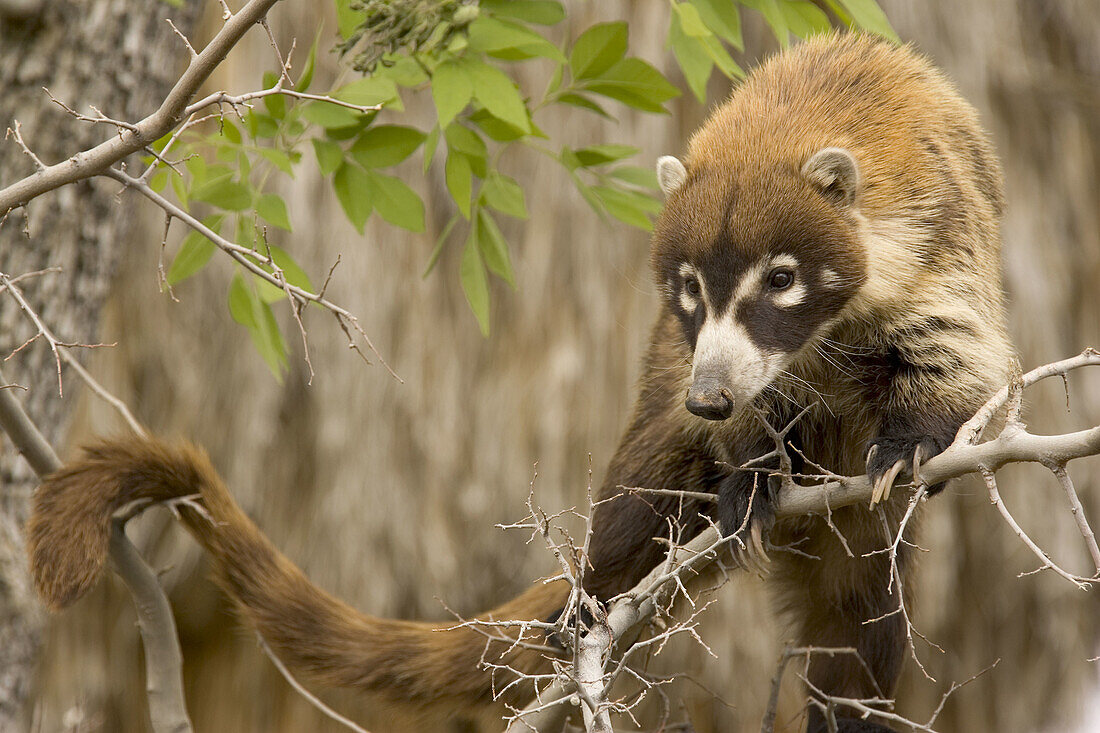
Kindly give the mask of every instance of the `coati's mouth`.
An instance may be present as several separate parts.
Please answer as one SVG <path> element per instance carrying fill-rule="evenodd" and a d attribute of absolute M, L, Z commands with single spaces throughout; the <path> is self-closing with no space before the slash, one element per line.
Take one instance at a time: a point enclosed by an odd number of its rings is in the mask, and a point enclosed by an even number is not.
<path fill-rule="evenodd" d="M 705 378 L 696 380 L 688 390 L 686 401 L 686 407 L 694 415 L 710 420 L 720 421 L 728 419 L 732 414 L 734 406 L 734 399 L 730 389 L 722 385 L 718 380 Z"/>

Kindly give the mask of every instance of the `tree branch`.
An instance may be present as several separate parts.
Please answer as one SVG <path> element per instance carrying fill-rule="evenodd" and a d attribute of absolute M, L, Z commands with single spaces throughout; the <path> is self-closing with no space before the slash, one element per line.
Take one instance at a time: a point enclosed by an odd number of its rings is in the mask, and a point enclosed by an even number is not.
<path fill-rule="evenodd" d="M 1070 371 L 1086 366 L 1100 365 L 1100 354 L 1090 348 L 1075 357 L 1036 368 L 997 393 L 961 428 L 954 442 L 942 453 L 922 464 L 914 483 L 919 489 L 975 472 L 988 477 L 1005 464 L 1015 462 L 1037 462 L 1049 467 L 1069 494 L 1073 511 L 1091 556 L 1096 542 L 1071 489 L 1063 478 L 1065 464 L 1072 459 L 1100 454 L 1100 426 L 1062 435 L 1036 435 L 1028 432 L 1018 416 L 1019 395 L 1022 389 L 1050 376 L 1064 376 Z M 602 649 L 623 648 L 660 610 L 668 606 L 677 589 L 685 588 L 685 581 L 697 587 L 714 565 L 724 570 L 731 557 L 731 538 L 723 538 L 713 525 L 683 545 L 673 545 L 668 562 L 659 565 L 629 591 L 614 599 L 604 624 L 598 624 L 588 636 L 597 631 L 596 646 Z M 825 516 L 837 508 L 870 502 L 874 488 L 866 476 L 844 477 L 813 486 L 802 486 L 786 479 L 776 501 L 777 519 L 811 515 Z M 512 718 L 506 733 L 534 730 L 553 730 L 562 725 L 571 707 L 565 703 L 578 691 L 569 676 L 561 675 L 538 693 L 538 700 Z M 1045 562 L 1043 569 L 1052 569 L 1082 589 L 1100 581 L 1100 566 L 1096 575 L 1087 578 L 1067 573 L 1057 566 L 1024 535 L 1020 536 Z M 981 443 L 977 442 L 988 425 L 1006 404 L 1010 405 L 1005 426 L 996 437 Z M 606 697 L 606 690 L 589 684 L 583 695 Z M 610 632 L 610 642 L 600 636 L 605 630 Z"/>
<path fill-rule="evenodd" d="M 143 149 L 169 132 L 184 119 L 188 104 L 212 72 L 247 31 L 265 17 L 267 13 L 279 0 L 250 0 L 239 11 L 228 16 L 223 27 L 199 54 L 193 57 L 186 69 L 157 110 L 128 129 L 121 130 L 104 142 L 88 150 L 79 152 L 62 162 L 47 166 L 0 190 L 0 216 L 31 201 L 38 196 L 61 186 L 97 175 L 127 156 Z"/>
<path fill-rule="evenodd" d="M 149 715 L 155 733 L 189 733 L 192 729 L 184 701 L 182 674 L 182 658 L 171 608 L 154 572 L 142 559 L 136 549 L 125 536 L 122 521 L 112 522 L 110 557 L 112 565 L 127 587 L 133 599 L 145 651 L 146 665 L 146 689 L 149 702 Z M 40 478 L 59 470 L 62 464 L 44 437 L 27 415 L 11 390 L 0 389 L 0 426 Z M 7 383 L 0 371 L 0 384 Z"/>

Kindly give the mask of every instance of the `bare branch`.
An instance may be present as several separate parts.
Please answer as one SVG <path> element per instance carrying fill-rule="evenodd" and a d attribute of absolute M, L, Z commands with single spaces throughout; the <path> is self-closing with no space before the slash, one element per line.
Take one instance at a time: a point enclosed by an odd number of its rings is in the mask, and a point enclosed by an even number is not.
<path fill-rule="evenodd" d="M 208 239 L 244 268 L 257 277 L 286 292 L 293 305 L 315 303 L 332 312 L 349 338 L 349 348 L 359 350 L 348 328 L 348 324 L 357 331 L 367 347 L 395 379 L 401 380 L 379 353 L 358 322 L 357 318 L 344 308 L 322 296 L 286 282 L 285 278 L 267 271 L 261 265 L 276 269 L 277 265 L 272 258 L 254 249 L 242 246 L 219 235 L 195 217 L 157 192 L 144 179 L 133 177 L 118 169 L 110 168 L 101 173 L 139 192 L 171 216 L 181 221 Z"/>
<path fill-rule="evenodd" d="M 302 685 L 297 680 L 273 651 L 261 635 L 257 633 L 257 641 L 260 648 L 288 683 L 304 698 L 326 716 L 335 721 L 358 733 L 370 733 L 368 731 L 332 709 L 310 692 Z"/>
<path fill-rule="evenodd" d="M 1080 503 L 1064 469 L 1067 461 L 1100 453 L 1100 427 L 1055 436 L 1031 435 L 1017 416 L 1019 392 L 1037 381 L 1085 366 L 1100 364 L 1100 354 L 1090 349 L 1077 357 L 1041 367 L 1021 376 L 1017 371 L 1012 384 L 998 392 L 960 430 L 951 447 L 915 468 L 918 486 L 890 546 L 891 585 L 898 598 L 898 608 L 887 615 L 903 614 L 911 650 L 916 632 L 907 616 L 897 559 L 906 528 L 926 488 L 975 471 L 982 474 L 1005 520 L 1045 565 L 1082 589 L 1099 580 L 1086 578 L 1062 570 L 1025 534 L 1001 502 L 992 473 L 1009 462 L 1040 462 L 1055 472 L 1069 498 L 1083 536 L 1096 563 L 1095 539 L 1079 511 Z M 730 558 L 731 537 L 723 538 L 713 524 L 684 545 L 671 544 L 668 561 L 657 567 L 629 591 L 612 600 L 610 610 L 578 644 L 592 651 L 583 661 L 593 666 L 597 650 L 602 658 L 613 648 L 623 649 L 635 635 L 689 583 L 697 583 L 714 564 L 720 567 Z M 796 485 L 787 471 L 776 501 L 776 517 L 783 518 L 812 514 L 826 517 L 832 510 L 869 501 L 874 490 L 866 476 L 844 477 L 828 476 L 831 480 L 815 486 Z M 577 690 L 590 682 L 590 674 L 565 674 L 539 691 L 537 702 L 512 718 L 507 731 L 550 729 L 564 718 L 564 704 L 576 693 L 586 706 L 598 694 L 608 710 L 607 688 Z M 888 711 L 893 702 L 881 695 L 868 699 L 829 698 L 811 686 L 811 703 L 821 707 L 829 720 L 838 706 L 910 726 L 917 730 L 931 731 L 939 708 L 928 723 L 916 723 Z M 996 413 L 1008 403 L 1011 419 L 999 435 L 979 444 L 978 440 Z M 772 430 L 772 434 L 781 466 L 784 460 L 783 432 Z M 688 492 L 666 492 L 687 499 L 697 499 Z M 586 725 L 598 731 L 597 723 L 586 715 Z M 947 695 L 962 685 L 953 684 Z"/>
<path fill-rule="evenodd" d="M 61 362 L 68 364 L 93 391 L 98 396 L 113 406 L 133 430 L 141 435 L 145 431 L 124 403 L 101 385 L 68 350 L 73 347 L 97 347 L 105 344 L 82 344 L 64 343 L 57 339 L 38 314 L 29 304 L 15 284 L 19 278 L 10 278 L 0 271 L 0 285 L 10 293 L 37 329 L 36 335 L 15 350 L 14 354 L 39 337 L 45 339 L 50 346 L 55 358 L 59 391 L 59 395 L 63 393 L 61 370 Z"/>
<path fill-rule="evenodd" d="M 192 729 L 184 701 L 182 675 L 182 661 L 175 624 L 167 599 L 159 585 L 156 575 L 125 536 L 121 523 L 112 523 L 110 546 L 111 563 L 126 585 L 134 601 L 146 656 L 146 687 L 153 730 L 157 733 L 189 733 Z M 44 437 L 26 414 L 10 390 L 0 390 L 0 426 L 39 477 L 49 475 L 61 467 L 60 461 Z M 6 382 L 1 372 L 0 383 Z"/>
<path fill-rule="evenodd" d="M 187 105 L 210 75 L 245 33 L 265 16 L 279 0 L 249 0 L 236 14 L 230 14 L 224 26 L 191 62 L 157 110 L 118 136 L 114 136 L 89 150 L 78 152 L 61 162 L 48 166 L 36 161 L 41 167 L 34 173 L 0 190 L 0 215 L 25 204 L 42 194 L 64 185 L 98 175 L 130 154 L 140 151 L 172 130 L 185 118 Z M 16 124 L 16 140 L 22 144 Z"/>

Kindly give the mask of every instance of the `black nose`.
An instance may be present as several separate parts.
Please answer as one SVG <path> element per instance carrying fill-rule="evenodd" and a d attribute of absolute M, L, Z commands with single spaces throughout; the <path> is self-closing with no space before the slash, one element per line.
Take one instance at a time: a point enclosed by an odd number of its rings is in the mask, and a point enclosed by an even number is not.
<path fill-rule="evenodd" d="M 730 391 L 715 380 L 702 379 L 695 382 L 688 391 L 686 402 L 686 407 L 691 413 L 709 420 L 725 420 L 731 416 L 733 409 L 733 400 Z"/>

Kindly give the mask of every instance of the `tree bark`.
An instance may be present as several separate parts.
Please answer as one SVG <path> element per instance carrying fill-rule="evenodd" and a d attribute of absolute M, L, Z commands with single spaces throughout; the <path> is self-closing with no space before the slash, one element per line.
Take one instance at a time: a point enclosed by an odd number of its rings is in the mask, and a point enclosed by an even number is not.
<path fill-rule="evenodd" d="M 109 137 L 111 127 L 80 122 L 51 101 L 43 88 L 77 111 L 90 114 L 89 104 L 117 119 L 134 119 L 149 113 L 170 87 L 182 48 L 163 18 L 170 12 L 177 26 L 188 33 L 197 15 L 197 2 L 174 10 L 164 3 L 136 3 L 125 0 L 54 1 L 0 4 L 0 128 L 13 127 L 18 120 L 26 144 L 48 165 Z M 0 271 L 15 276 L 51 266 L 63 270 L 24 282 L 23 287 L 51 328 L 64 340 L 91 341 L 130 220 L 129 203 L 116 201 L 117 186 L 100 182 L 83 182 L 44 196 L 24 210 L 14 211 L 0 228 Z M 26 701 L 41 640 L 44 620 L 29 584 L 21 537 L 28 497 L 35 484 L 33 474 L 5 440 L 0 451 L 0 655 L 0 730 L 19 730 L 31 719 Z M 63 398 L 59 397 L 53 356 L 44 343 L 34 343 L 5 364 L 9 379 L 28 388 L 19 398 L 53 444 L 61 446 L 80 387 L 76 380 L 65 380 Z M 7 294 L 0 295 L 0 358 L 7 356 L 36 331 Z M 0 188 L 34 171 L 33 163 L 12 139 L 0 144 Z"/>

